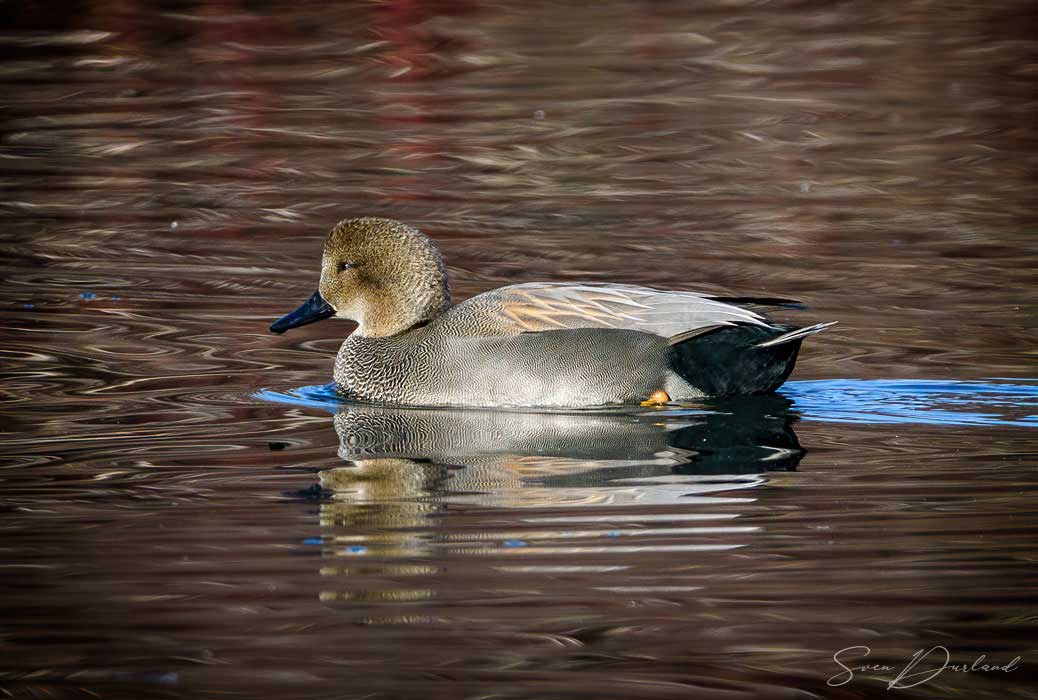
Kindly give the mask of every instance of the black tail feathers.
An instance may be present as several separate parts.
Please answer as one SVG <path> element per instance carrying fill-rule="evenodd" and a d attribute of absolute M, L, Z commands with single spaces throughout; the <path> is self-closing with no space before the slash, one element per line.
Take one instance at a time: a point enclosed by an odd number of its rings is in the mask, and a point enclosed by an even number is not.
<path fill-rule="evenodd" d="M 683 333 L 671 339 L 670 362 L 672 369 L 689 383 L 710 396 L 718 397 L 749 394 L 764 394 L 773 392 L 788 378 L 794 367 L 804 336 L 800 334 L 775 344 L 768 343 L 787 334 L 794 335 L 794 329 L 787 327 L 744 325 L 729 325 L 707 329 L 700 333 Z"/>

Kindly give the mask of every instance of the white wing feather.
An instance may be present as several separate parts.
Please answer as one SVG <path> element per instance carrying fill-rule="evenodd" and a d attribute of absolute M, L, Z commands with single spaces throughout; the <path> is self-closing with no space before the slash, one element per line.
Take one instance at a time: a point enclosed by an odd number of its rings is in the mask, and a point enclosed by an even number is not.
<path fill-rule="evenodd" d="M 519 284 L 492 290 L 472 298 L 457 307 L 458 311 L 477 313 L 499 333 L 513 333 L 559 329 L 592 328 L 596 327 L 633 329 L 669 337 L 698 328 L 739 324 L 769 325 L 764 317 L 748 309 L 719 301 L 697 293 L 680 291 L 667 291 L 631 285 L 580 283 L 548 283 Z"/>

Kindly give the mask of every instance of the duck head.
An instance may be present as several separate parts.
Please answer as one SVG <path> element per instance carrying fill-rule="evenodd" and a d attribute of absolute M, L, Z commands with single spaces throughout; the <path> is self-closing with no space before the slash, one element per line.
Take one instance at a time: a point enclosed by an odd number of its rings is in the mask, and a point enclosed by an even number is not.
<path fill-rule="evenodd" d="M 424 321 L 434 318 L 450 305 L 446 268 L 441 256 L 430 240 L 414 228 L 393 220 L 378 218 L 359 218 L 340 222 L 331 232 L 324 246 L 318 290 L 296 310 L 283 317 L 270 326 L 271 333 L 279 333 L 332 316 L 356 321 L 358 335 L 373 337 L 394 335 Z"/>

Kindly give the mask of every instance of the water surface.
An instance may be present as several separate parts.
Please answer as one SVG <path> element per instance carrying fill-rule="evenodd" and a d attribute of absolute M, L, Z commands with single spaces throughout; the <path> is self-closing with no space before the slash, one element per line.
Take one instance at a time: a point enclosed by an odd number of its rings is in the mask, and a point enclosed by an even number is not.
<path fill-rule="evenodd" d="M 200 2 L 138 5 L 109 2 L 12 6 L 0 35 L 0 210 L 3 450 L 0 484 L 0 689 L 13 697 L 548 698 L 874 698 L 894 673 L 865 673 L 834 687 L 835 651 L 868 645 L 870 662 L 902 667 L 916 650 L 943 645 L 957 662 L 1022 660 L 1014 672 L 943 673 L 897 697 L 1035 698 L 1036 402 L 1035 42 L 1027 4 L 597 3 L 594 9 L 553 4 Z M 503 284 L 540 280 L 599 280 L 724 293 L 802 298 L 808 310 L 777 309 L 780 321 L 841 323 L 807 342 L 792 381 L 776 397 L 668 408 L 537 413 L 383 408 L 339 403 L 327 391 L 333 353 L 351 325 L 328 321 L 274 337 L 265 328 L 312 293 L 322 238 L 339 218 L 385 214 L 420 226 L 445 251 L 457 300 Z"/>

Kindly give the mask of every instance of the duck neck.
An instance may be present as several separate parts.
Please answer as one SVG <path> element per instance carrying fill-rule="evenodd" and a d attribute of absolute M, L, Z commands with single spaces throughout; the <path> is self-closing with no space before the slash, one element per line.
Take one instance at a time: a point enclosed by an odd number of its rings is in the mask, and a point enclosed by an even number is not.
<path fill-rule="evenodd" d="M 383 337 L 396 335 L 435 318 L 452 305 L 445 278 L 441 283 L 421 285 L 398 295 L 377 295 L 364 301 L 357 313 L 358 327 L 355 334 L 365 337 Z"/>

